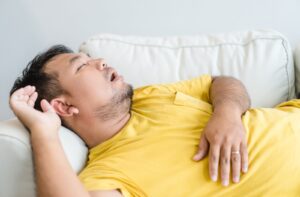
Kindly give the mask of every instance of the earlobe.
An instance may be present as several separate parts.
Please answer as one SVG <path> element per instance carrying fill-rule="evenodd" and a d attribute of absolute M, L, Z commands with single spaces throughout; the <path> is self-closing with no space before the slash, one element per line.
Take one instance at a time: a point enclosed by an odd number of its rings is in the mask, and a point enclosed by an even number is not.
<path fill-rule="evenodd" d="M 74 107 L 75 106 L 69 105 L 67 104 L 64 99 L 60 98 L 56 98 L 52 100 L 51 101 L 50 103 L 58 115 L 63 116 L 61 117 L 66 117 L 74 115 L 79 113 L 79 112 L 78 108 Z"/>

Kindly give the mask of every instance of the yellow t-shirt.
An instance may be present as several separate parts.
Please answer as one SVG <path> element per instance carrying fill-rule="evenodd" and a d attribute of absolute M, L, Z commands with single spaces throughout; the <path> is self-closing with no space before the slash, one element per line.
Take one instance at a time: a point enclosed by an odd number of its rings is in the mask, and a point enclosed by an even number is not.
<path fill-rule="evenodd" d="M 212 113 L 212 107 L 209 101 L 209 90 L 212 80 L 210 76 L 205 75 L 197 78 L 172 84 L 147 86 L 135 90 L 130 120 L 121 131 L 110 139 L 90 150 L 89 159 L 85 168 L 79 175 L 82 182 L 88 190 L 119 189 L 125 197 L 161 197 L 191 197 L 212 196 L 216 197 L 265 196 L 300 196 L 300 128 L 297 124 L 300 120 L 300 101 L 296 100 L 285 103 L 274 109 L 251 109 L 244 115 L 243 120 L 247 133 L 249 160 L 249 168 L 248 173 L 242 175 L 240 183 L 236 184 L 231 184 L 227 187 L 223 187 L 220 182 L 212 182 L 209 177 L 208 166 L 208 158 L 195 163 L 192 159 L 197 150 L 201 133 Z"/>

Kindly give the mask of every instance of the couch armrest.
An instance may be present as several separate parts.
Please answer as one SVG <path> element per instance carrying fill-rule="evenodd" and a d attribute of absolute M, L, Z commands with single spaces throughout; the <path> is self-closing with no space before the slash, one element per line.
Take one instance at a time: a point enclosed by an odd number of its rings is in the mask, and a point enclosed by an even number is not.
<path fill-rule="evenodd" d="M 30 142 L 30 136 L 25 127 L 24 127 L 17 118 L 1 122 L 0 123 L 0 175 L 0 196 L 4 196 L 17 197 L 17 196 L 30 197 L 35 196 L 34 169 L 33 167 L 32 154 Z M 86 161 L 88 151 L 83 141 L 79 137 L 69 130 L 63 127 L 61 127 L 59 134 L 65 153 L 74 171 L 78 173 L 84 166 Z M 17 193 L 21 191 L 23 193 Z"/>

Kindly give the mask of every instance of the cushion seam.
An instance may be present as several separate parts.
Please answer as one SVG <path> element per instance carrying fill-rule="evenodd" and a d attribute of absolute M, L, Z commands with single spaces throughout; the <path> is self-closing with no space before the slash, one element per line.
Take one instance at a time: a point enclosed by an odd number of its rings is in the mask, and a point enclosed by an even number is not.
<path fill-rule="evenodd" d="M 223 43 L 207 45 L 190 45 L 178 46 L 174 47 L 166 46 L 151 44 L 143 44 L 133 43 L 115 39 L 109 38 L 91 38 L 87 43 L 90 41 L 99 40 L 103 40 L 117 42 L 130 45 L 145 47 L 152 47 L 161 48 L 174 49 L 193 48 L 207 48 L 225 46 L 233 46 L 231 45 L 238 46 L 244 46 L 248 45 L 253 42 L 257 40 L 283 40 L 283 38 L 279 36 L 275 36 L 277 37 L 269 38 L 255 38 L 250 40 L 243 43 Z"/>
<path fill-rule="evenodd" d="M 284 44 L 285 40 L 281 38 L 282 43 L 281 41 L 281 43 L 283 48 L 285 52 L 286 58 L 286 62 L 284 67 L 285 67 L 286 74 L 288 79 L 287 82 L 288 80 L 288 94 L 286 100 L 290 100 L 289 99 L 291 95 L 290 88 L 291 90 L 290 82 L 290 78 L 288 70 L 288 66 L 289 60 L 288 53 L 285 45 Z"/>
<path fill-rule="evenodd" d="M 0 134 L 0 136 L 3 136 L 17 141 L 21 144 L 23 144 L 26 148 L 31 149 L 31 147 L 30 147 L 23 141 L 15 137 L 10 136 L 5 134 Z"/>

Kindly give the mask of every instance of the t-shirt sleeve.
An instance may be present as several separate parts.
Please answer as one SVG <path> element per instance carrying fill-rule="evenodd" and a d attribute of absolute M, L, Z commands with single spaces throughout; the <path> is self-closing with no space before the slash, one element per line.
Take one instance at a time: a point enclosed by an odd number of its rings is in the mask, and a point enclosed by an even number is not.
<path fill-rule="evenodd" d="M 78 176 L 82 184 L 83 184 L 87 191 L 108 190 L 119 190 L 122 194 L 125 197 L 145 197 L 144 193 L 138 189 L 136 185 L 121 174 L 119 174 L 115 171 L 111 170 L 100 170 L 100 169 L 96 167 L 95 169 L 91 168 L 88 167 L 83 170 Z"/>
<path fill-rule="evenodd" d="M 293 108 L 300 108 L 300 99 L 291 99 L 293 100 L 286 101 L 281 103 L 276 106 L 276 108 L 292 107 Z"/>
<path fill-rule="evenodd" d="M 199 99 L 210 103 L 210 90 L 212 82 L 212 76 L 208 75 L 204 75 L 188 80 L 186 80 L 180 81 L 176 83 L 170 84 L 166 84 L 165 87 L 172 91 L 177 92 L 179 92 L 178 91 L 183 93 L 194 97 Z"/>

